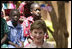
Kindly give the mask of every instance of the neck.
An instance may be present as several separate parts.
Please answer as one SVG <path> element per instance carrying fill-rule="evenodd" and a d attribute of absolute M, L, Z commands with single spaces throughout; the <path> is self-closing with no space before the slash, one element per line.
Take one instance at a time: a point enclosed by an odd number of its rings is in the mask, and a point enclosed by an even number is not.
<path fill-rule="evenodd" d="M 12 21 L 13 26 L 16 27 L 18 22 Z"/>
<path fill-rule="evenodd" d="M 33 14 L 33 19 L 34 21 L 42 19 L 41 18 L 41 16 L 34 16 Z"/>
<path fill-rule="evenodd" d="M 35 42 L 34 40 L 35 45 L 39 46 L 43 45 L 44 41 L 39 42 Z"/>

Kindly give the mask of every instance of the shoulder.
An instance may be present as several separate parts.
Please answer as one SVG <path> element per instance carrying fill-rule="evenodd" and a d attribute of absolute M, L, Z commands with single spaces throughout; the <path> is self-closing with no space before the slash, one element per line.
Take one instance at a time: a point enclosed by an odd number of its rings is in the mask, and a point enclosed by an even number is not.
<path fill-rule="evenodd" d="M 29 21 L 33 21 L 32 22 L 34 21 L 32 16 L 30 16 L 26 19 Z"/>
<path fill-rule="evenodd" d="M 13 24 L 12 23 L 11 21 L 7 21 L 8 26 L 9 24 Z"/>
<path fill-rule="evenodd" d="M 36 46 L 37 45 L 33 44 L 33 42 L 31 43 L 24 48 L 36 48 Z"/>
<path fill-rule="evenodd" d="M 2 18 L 1 19 L 2 23 L 6 23 L 6 20 Z"/>
<path fill-rule="evenodd" d="M 54 44 L 52 44 L 48 43 L 49 48 L 54 48 Z"/>
<path fill-rule="evenodd" d="M 54 44 L 49 44 L 51 43 L 44 42 L 43 47 L 46 48 L 54 48 Z"/>
<path fill-rule="evenodd" d="M 28 45 L 23 48 L 31 48 L 31 44 Z"/>
<path fill-rule="evenodd" d="M 5 21 L 5 19 L 1 18 L 1 20 Z"/>

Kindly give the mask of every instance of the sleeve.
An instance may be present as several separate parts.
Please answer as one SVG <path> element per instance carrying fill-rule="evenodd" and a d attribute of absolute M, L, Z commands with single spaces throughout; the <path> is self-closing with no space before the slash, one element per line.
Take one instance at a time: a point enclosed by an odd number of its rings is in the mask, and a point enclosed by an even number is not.
<path fill-rule="evenodd" d="M 8 36 L 9 38 L 8 34 L 9 36 L 9 29 L 7 24 L 5 20 L 4 23 L 4 33 L 7 34 L 8 38 L 7 36 L 6 42 L 7 44 L 9 40 Z"/>
<path fill-rule="evenodd" d="M 5 22 L 4 27 L 4 33 L 8 34 L 9 32 L 8 26 L 6 22 L 7 21 L 3 21 Z"/>
<path fill-rule="evenodd" d="M 22 26 L 21 33 L 21 41 L 24 42 L 25 40 L 24 35 L 24 31 Z"/>

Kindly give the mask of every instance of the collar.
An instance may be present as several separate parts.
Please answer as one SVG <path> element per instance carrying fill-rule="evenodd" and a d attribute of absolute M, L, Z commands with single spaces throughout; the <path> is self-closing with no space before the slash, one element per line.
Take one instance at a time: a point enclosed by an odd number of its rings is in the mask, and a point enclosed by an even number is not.
<path fill-rule="evenodd" d="M 32 42 L 31 45 L 32 47 L 37 48 L 45 48 L 43 47 L 47 46 L 47 44 L 45 40 L 43 44 L 44 45 L 38 46 Z"/>
<path fill-rule="evenodd" d="M 30 16 L 26 19 L 29 21 L 34 22 L 33 18 L 34 17 Z"/>
<path fill-rule="evenodd" d="M 15 28 L 13 25 L 11 20 L 7 22 L 7 25 L 13 28 Z M 16 27 L 17 28 L 21 28 L 21 24 L 19 22 Z"/>

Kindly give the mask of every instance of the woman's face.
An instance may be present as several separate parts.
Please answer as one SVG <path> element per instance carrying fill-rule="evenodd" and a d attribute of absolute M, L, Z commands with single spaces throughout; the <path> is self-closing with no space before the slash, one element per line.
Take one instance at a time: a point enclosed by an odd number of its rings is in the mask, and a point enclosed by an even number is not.
<path fill-rule="evenodd" d="M 44 40 L 44 31 L 41 29 L 33 29 L 31 33 L 31 34 L 33 38 L 34 42 L 40 42 Z"/>

